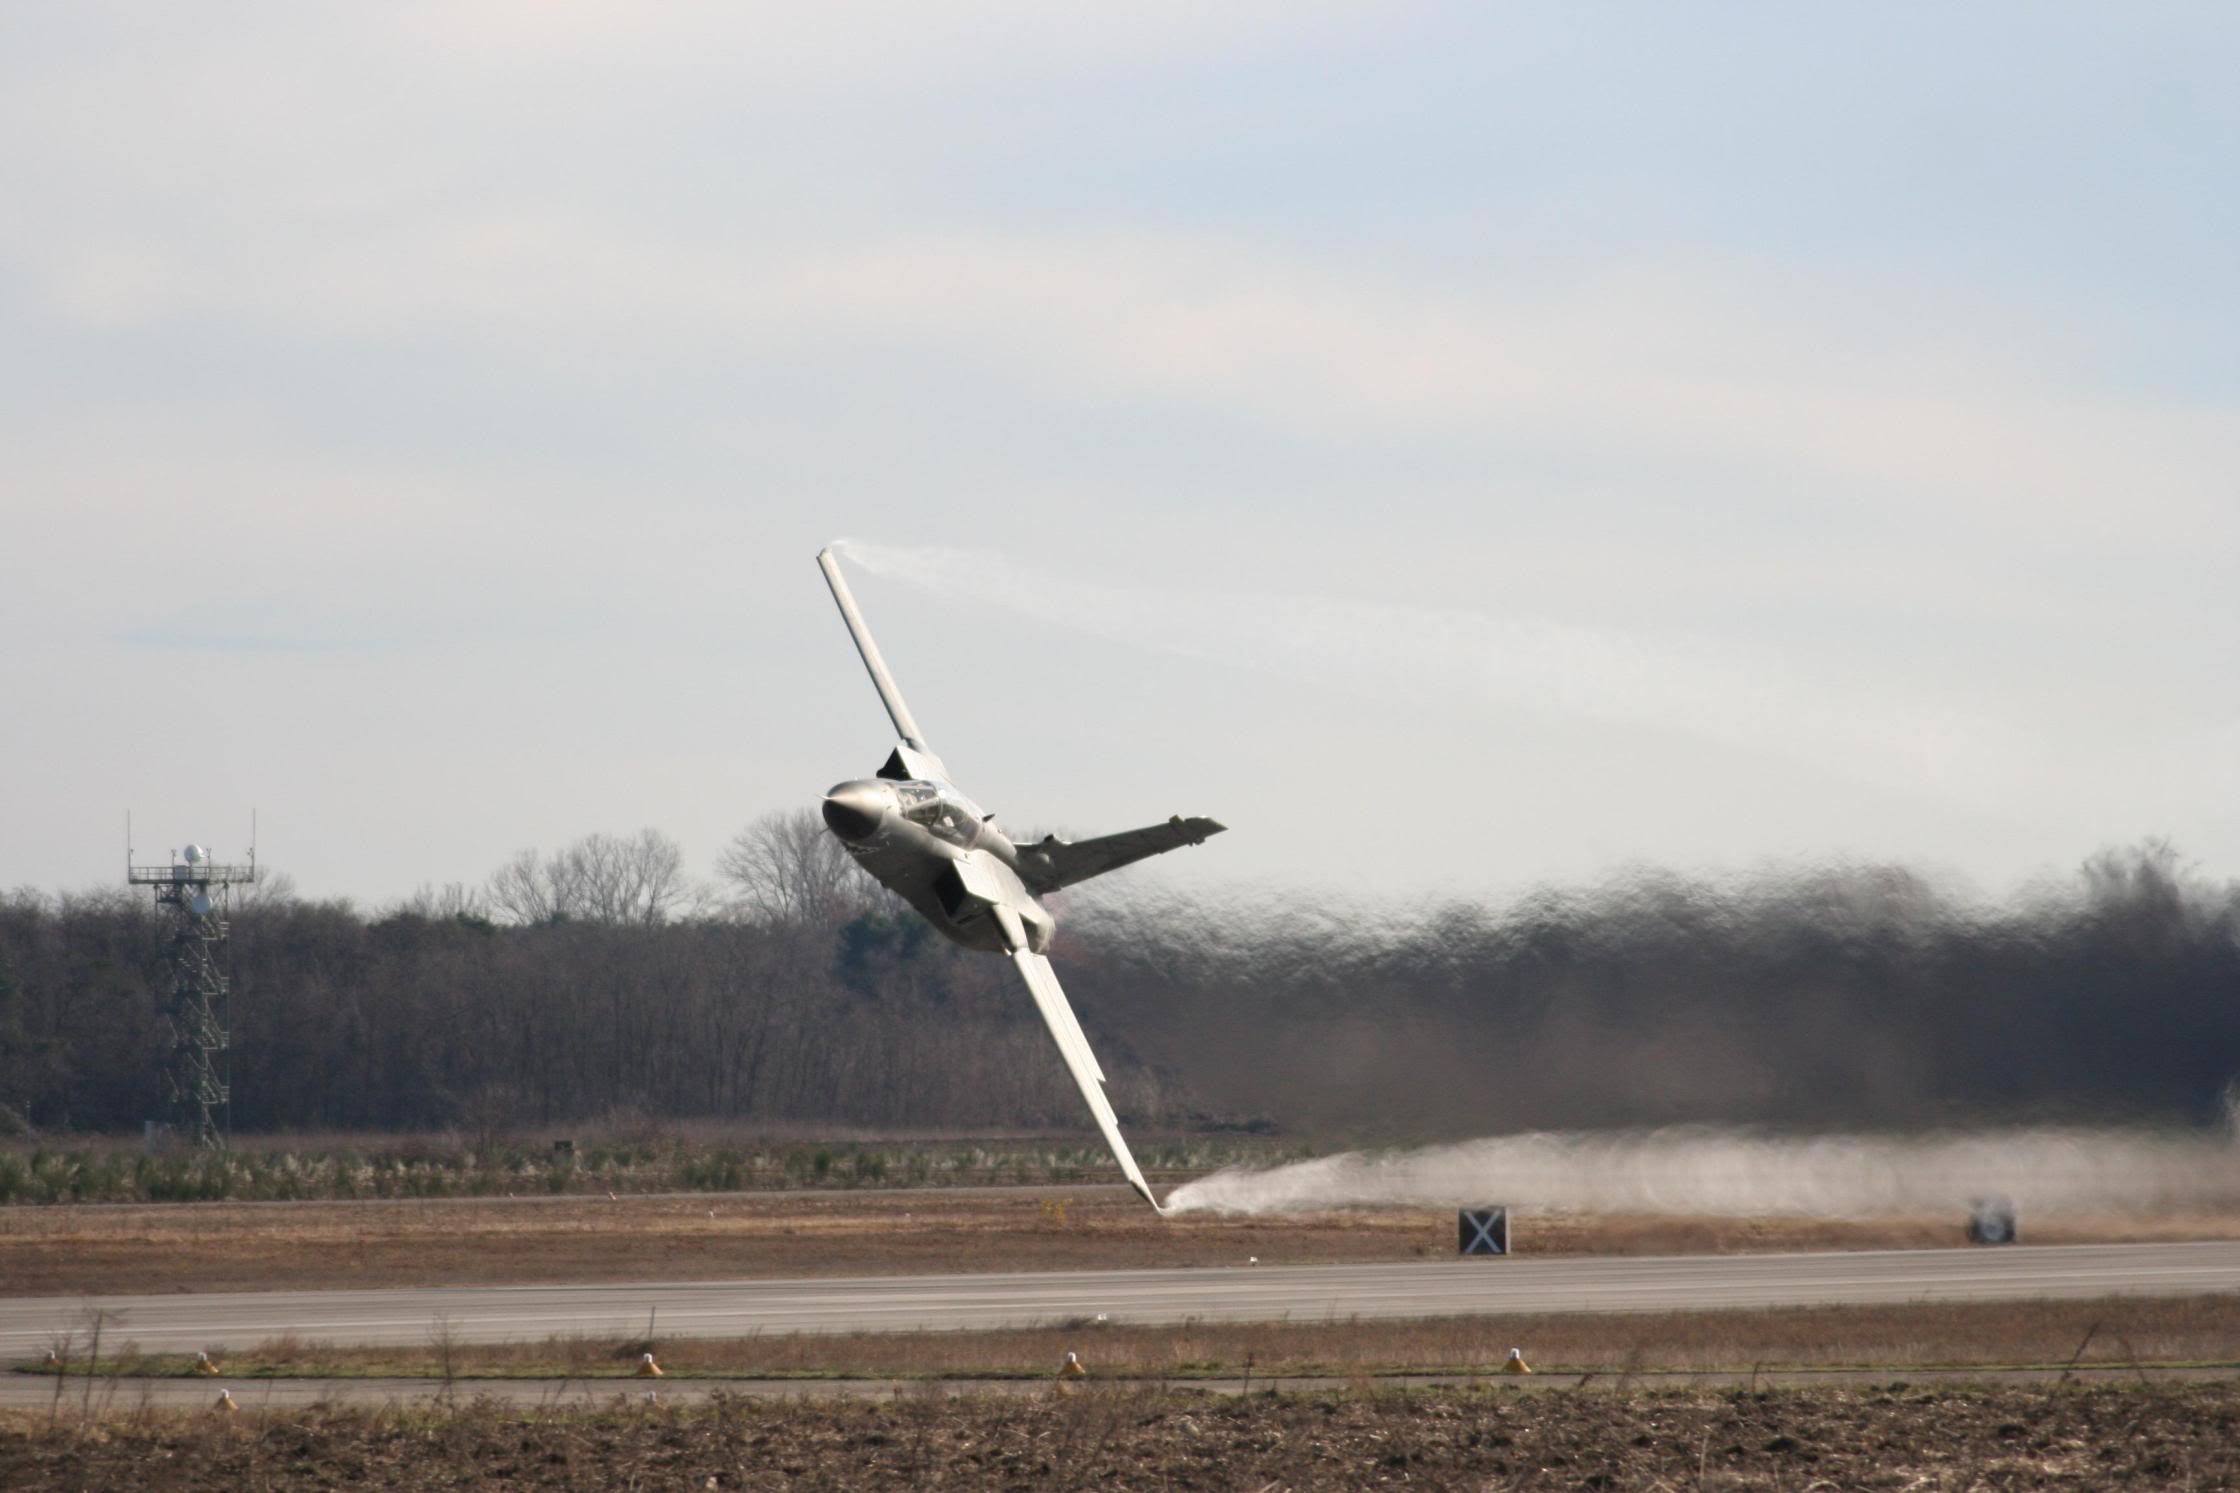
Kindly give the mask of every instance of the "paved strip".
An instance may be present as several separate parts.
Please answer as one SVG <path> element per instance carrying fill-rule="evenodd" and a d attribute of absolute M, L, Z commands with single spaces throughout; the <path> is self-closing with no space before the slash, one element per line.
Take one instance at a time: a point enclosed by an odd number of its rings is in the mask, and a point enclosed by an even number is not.
<path fill-rule="evenodd" d="M 98 1310 L 106 1340 L 151 1352 L 241 1347 L 284 1334 L 346 1346 L 422 1346 L 442 1331 L 458 1342 L 539 1341 L 559 1334 L 614 1339 L 1018 1327 L 1104 1314 L 1115 1322 L 1330 1320 L 1537 1312 L 1602 1312 L 2240 1292 L 2240 1241 L 2217 1242 L 1729 1256 L 1513 1258 L 1351 1265 L 549 1286 L 0 1299 L 0 1361 L 36 1357 L 65 1333 L 83 1337 Z"/>

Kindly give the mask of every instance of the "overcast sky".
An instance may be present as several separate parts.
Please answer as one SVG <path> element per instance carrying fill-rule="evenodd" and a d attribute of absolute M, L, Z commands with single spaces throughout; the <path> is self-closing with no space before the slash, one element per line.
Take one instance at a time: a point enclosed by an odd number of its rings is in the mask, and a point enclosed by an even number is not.
<path fill-rule="evenodd" d="M 1153 872 L 1171 886 L 1320 884 L 1374 898 L 1503 892 L 1647 861 L 1708 870 L 1827 855 L 1900 859 L 2001 889 L 2114 844 L 2165 834 L 2216 876 L 2240 875 L 2240 20 L 2229 6 L 599 5 L 444 3 L 382 6 L 13 4 L 0 17 L 0 886 L 75 888 L 116 880 L 128 807 L 146 858 L 195 838 L 237 852 L 258 810 L 264 859 L 311 893 L 378 903 L 595 830 L 670 832 L 703 872 L 741 824 L 876 767 L 892 739 L 811 560 L 846 536 L 858 595 L 925 729 L 963 785 L 1010 824 L 1096 832 L 1202 811 L 1234 832 Z"/>

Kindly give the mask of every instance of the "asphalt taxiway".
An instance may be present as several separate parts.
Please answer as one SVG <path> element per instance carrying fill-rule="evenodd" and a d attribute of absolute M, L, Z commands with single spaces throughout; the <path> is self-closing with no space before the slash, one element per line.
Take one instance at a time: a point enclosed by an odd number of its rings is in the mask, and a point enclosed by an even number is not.
<path fill-rule="evenodd" d="M 664 1338 L 1014 1327 L 1104 1316 L 1115 1323 L 1413 1318 L 1467 1314 L 1638 1311 L 2240 1292 L 2240 1241 L 2211 1242 L 1716 1256 L 1509 1258 L 1370 1264 L 696 1282 L 0 1299 L 0 1362 L 25 1362 L 70 1333 L 82 1341 L 98 1313 L 105 1341 L 154 1353 L 237 1348 L 282 1335 L 346 1346 L 423 1346 L 440 1332 L 461 1343 L 536 1341 L 559 1335 Z"/>

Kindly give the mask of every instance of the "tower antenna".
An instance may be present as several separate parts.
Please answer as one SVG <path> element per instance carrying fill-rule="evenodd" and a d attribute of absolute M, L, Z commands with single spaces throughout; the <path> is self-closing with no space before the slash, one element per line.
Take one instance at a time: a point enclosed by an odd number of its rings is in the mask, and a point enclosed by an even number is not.
<path fill-rule="evenodd" d="M 170 1126 L 200 1149 L 224 1149 L 230 1124 L 230 979 L 227 973 L 230 888 L 256 880 L 255 865 L 218 865 L 200 844 L 189 844 L 164 866 L 133 864 L 129 812 L 127 826 L 127 884 L 152 887 L 156 907 L 171 929 L 166 958 L 170 986 L 164 1005 L 171 1040 L 162 1057 L 162 1088 Z"/>

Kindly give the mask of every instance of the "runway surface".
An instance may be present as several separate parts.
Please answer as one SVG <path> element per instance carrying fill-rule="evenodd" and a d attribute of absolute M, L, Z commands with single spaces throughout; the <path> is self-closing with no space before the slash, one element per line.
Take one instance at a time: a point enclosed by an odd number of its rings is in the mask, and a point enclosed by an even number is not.
<path fill-rule="evenodd" d="M 534 1341 L 557 1335 L 621 1338 L 736 1337 L 770 1333 L 929 1330 L 1023 1326 L 1105 1315 L 1115 1323 L 1393 1318 L 1526 1312 L 1683 1310 L 1765 1306 L 2191 1294 L 2240 1291 L 2240 1241 L 1730 1256 L 1513 1258 L 1353 1265 L 551 1286 L 0 1299 L 0 1362 L 37 1358 L 66 1332 L 82 1340 L 96 1310 L 104 1315 L 104 1339 L 152 1353 L 242 1347 L 283 1333 L 344 1346 L 425 1345 L 440 1328 L 458 1342 Z"/>

